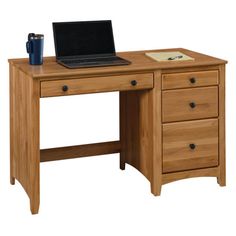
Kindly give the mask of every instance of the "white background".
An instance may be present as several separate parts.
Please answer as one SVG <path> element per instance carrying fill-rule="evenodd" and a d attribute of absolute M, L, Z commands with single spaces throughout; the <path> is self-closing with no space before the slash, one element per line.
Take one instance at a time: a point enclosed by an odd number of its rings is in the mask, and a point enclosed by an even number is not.
<path fill-rule="evenodd" d="M 235 148 L 236 98 L 236 43 L 235 26 L 236 18 L 234 1 L 187 0 L 123 1 L 100 0 L 26 1 L 1 0 L 0 5 L 0 195 L 0 235 L 36 235 L 103 235 L 225 235 L 236 235 L 235 219 L 236 211 L 236 152 Z M 150 192 L 149 182 L 137 171 L 128 165 L 124 172 L 119 169 L 119 154 L 45 163 L 41 163 L 41 202 L 39 214 L 31 216 L 28 198 L 18 181 L 14 187 L 9 184 L 9 123 L 8 58 L 26 57 L 25 44 L 29 32 L 41 33 L 45 34 L 45 56 L 54 55 L 54 48 L 51 22 L 56 21 L 95 20 L 108 19 L 112 20 L 117 51 L 153 49 L 183 47 L 228 60 L 227 75 L 227 186 L 223 188 L 218 186 L 215 178 L 198 178 L 179 181 L 163 186 L 161 197 L 154 197 Z M 59 98 L 41 99 L 41 148 L 72 145 L 118 139 L 118 93 L 86 95 Z"/>

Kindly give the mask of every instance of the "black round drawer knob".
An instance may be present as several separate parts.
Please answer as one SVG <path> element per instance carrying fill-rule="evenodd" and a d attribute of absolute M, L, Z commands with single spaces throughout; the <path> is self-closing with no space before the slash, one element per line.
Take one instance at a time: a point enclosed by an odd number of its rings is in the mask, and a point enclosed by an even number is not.
<path fill-rule="evenodd" d="M 196 147 L 196 145 L 192 143 L 190 144 L 189 145 L 190 149 L 194 150 Z"/>
<path fill-rule="evenodd" d="M 191 84 L 195 84 L 196 83 L 196 79 L 193 77 L 189 79 Z"/>
<path fill-rule="evenodd" d="M 191 108 L 195 108 L 196 106 L 197 105 L 193 102 L 189 103 L 189 105 Z"/>
<path fill-rule="evenodd" d="M 62 89 L 64 92 L 68 91 L 69 87 L 66 85 L 65 84 L 62 88 Z"/>
<path fill-rule="evenodd" d="M 132 86 L 136 86 L 137 85 L 137 81 L 136 80 L 132 80 L 131 83 Z"/>

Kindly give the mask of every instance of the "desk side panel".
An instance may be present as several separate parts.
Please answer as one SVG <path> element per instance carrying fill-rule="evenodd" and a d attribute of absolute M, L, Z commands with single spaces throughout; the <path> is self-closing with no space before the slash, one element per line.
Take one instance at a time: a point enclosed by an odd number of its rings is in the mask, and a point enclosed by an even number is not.
<path fill-rule="evenodd" d="M 121 149 L 120 168 L 123 170 L 126 162 L 140 171 L 151 183 L 151 190 L 154 195 L 160 195 L 162 182 L 162 135 L 161 112 L 161 71 L 155 71 L 154 76 L 154 88 L 149 90 L 120 92 L 120 110 L 121 114 L 120 118 L 121 126 L 120 132 L 121 144 Z"/>
<path fill-rule="evenodd" d="M 10 70 L 10 139 L 11 145 L 10 143 L 11 177 L 11 181 L 13 184 L 15 178 L 19 181 L 25 190 L 29 197 L 31 202 L 31 207 L 32 213 L 37 213 L 39 204 L 39 166 L 40 162 L 39 141 L 39 92 L 40 86 L 39 81 L 29 77 L 21 71 L 11 65 Z"/>
<path fill-rule="evenodd" d="M 15 148 L 17 148 L 15 144 L 15 140 L 14 136 L 15 130 L 15 119 L 14 115 L 16 114 L 15 109 L 16 108 L 15 101 L 15 83 L 16 79 L 14 78 L 18 77 L 18 71 L 15 66 L 14 66 L 11 64 L 9 64 L 9 76 L 10 74 L 9 83 L 9 89 L 10 99 L 9 97 L 10 103 L 10 146 L 10 182 L 13 186 L 15 183 L 16 170 L 15 167 Z"/>
<path fill-rule="evenodd" d="M 153 144 L 152 141 L 152 121 L 151 123 L 152 115 L 151 106 L 152 102 L 150 96 L 152 90 L 144 90 L 140 91 L 136 91 L 120 92 L 120 105 L 122 109 L 121 114 L 120 124 L 121 128 L 120 132 L 121 144 L 121 161 L 120 165 L 121 169 L 124 169 L 124 163 L 127 163 L 138 169 L 151 183 L 152 179 L 153 166 L 152 153 Z"/>
<path fill-rule="evenodd" d="M 226 151 L 225 132 L 225 65 L 220 65 L 222 66 L 219 66 L 220 79 L 219 90 L 219 174 L 218 179 L 217 179 L 220 186 L 225 186 L 226 184 L 226 159 L 225 155 Z"/>

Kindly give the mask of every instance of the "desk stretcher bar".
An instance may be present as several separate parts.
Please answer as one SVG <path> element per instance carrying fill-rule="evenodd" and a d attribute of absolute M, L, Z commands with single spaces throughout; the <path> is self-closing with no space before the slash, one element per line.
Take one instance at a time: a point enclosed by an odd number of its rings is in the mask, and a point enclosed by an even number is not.
<path fill-rule="evenodd" d="M 120 142 L 118 141 L 111 141 L 113 142 L 108 142 L 89 144 L 81 145 L 65 147 L 54 148 L 48 149 L 44 149 L 40 150 L 40 161 L 43 162 L 59 160 L 75 158 L 93 156 L 109 154 L 118 153 L 120 152 Z"/>

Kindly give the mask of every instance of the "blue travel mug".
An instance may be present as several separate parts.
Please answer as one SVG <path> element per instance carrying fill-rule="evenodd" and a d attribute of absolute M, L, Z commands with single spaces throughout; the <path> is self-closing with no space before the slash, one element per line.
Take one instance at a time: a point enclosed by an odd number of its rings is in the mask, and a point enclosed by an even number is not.
<path fill-rule="evenodd" d="M 29 63 L 32 65 L 39 65 L 43 64 L 43 53 L 44 39 L 44 35 L 40 34 L 37 34 L 32 33 L 28 34 L 28 41 L 26 42 L 26 46 L 27 52 L 29 55 Z"/>

